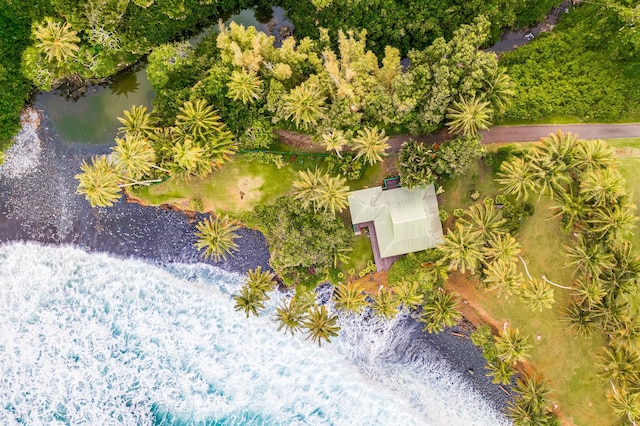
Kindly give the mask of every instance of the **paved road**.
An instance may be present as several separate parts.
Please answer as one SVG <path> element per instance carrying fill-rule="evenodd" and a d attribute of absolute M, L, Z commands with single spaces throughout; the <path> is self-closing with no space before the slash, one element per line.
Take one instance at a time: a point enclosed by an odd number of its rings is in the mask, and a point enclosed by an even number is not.
<path fill-rule="evenodd" d="M 486 131 L 481 131 L 483 144 L 518 142 L 531 142 L 538 141 L 559 129 L 576 134 L 581 139 L 603 139 L 626 138 L 640 138 L 640 123 L 630 123 L 628 124 L 564 124 L 509 126 L 495 126 Z M 422 136 L 398 135 L 390 138 L 388 142 L 391 147 L 388 151 L 393 153 L 398 152 L 403 142 L 409 139 L 413 139 L 425 143 L 437 143 L 451 138 L 446 129 L 442 129 L 432 135 Z"/>
<path fill-rule="evenodd" d="M 538 141 L 539 139 L 547 136 L 551 133 L 555 133 L 559 129 L 576 134 L 581 139 L 600 139 L 623 138 L 640 138 L 640 123 L 632 123 L 628 124 L 563 124 L 541 125 L 515 126 L 499 126 L 491 127 L 489 130 L 480 132 L 483 138 L 483 143 L 488 144 L 493 143 Z"/>

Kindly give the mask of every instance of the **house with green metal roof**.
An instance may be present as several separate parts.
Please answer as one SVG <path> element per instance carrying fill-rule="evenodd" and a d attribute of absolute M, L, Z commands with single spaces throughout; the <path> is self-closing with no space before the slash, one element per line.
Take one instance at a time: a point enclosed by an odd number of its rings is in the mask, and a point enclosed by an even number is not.
<path fill-rule="evenodd" d="M 443 229 L 438 213 L 438 205 L 435 190 L 433 185 L 416 188 L 410 190 L 402 187 L 387 189 L 381 187 L 369 188 L 351 192 L 348 197 L 351 219 L 356 234 L 360 234 L 363 229 L 367 228 L 371 241 L 375 261 L 378 271 L 388 270 L 392 263 L 401 255 L 436 247 L 443 242 Z"/>

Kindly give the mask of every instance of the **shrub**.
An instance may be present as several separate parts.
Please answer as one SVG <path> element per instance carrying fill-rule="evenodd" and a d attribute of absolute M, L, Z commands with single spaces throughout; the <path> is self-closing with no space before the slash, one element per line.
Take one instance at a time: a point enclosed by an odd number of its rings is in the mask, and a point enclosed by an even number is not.
<path fill-rule="evenodd" d="M 454 217 L 459 218 L 463 216 L 464 214 L 464 209 L 460 208 L 457 208 L 453 210 L 453 213 Z"/>
<path fill-rule="evenodd" d="M 499 172 L 502 162 L 510 160 L 512 157 L 516 156 L 520 157 L 524 155 L 524 151 L 514 145 L 505 145 L 492 152 L 487 152 L 484 157 L 486 165 L 491 168 L 492 172 L 495 174 Z"/>
<path fill-rule="evenodd" d="M 439 217 L 441 221 L 441 222 L 445 222 L 448 218 L 448 214 L 446 210 L 442 209 L 440 209 L 438 215 L 439 213 Z"/>

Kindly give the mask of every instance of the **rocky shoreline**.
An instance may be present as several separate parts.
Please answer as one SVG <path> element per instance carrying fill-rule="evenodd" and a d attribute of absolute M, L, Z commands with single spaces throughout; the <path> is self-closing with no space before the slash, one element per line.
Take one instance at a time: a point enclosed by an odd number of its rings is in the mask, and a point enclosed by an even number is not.
<path fill-rule="evenodd" d="M 76 182 L 73 176 L 78 173 L 82 160 L 109 151 L 109 145 L 66 144 L 57 138 L 55 130 L 45 111 L 40 111 L 40 119 L 24 123 L 26 131 L 7 154 L 6 162 L 0 169 L 0 243 L 15 241 L 31 241 L 56 245 L 73 245 L 87 251 L 106 252 L 117 256 L 142 258 L 160 264 L 175 262 L 186 263 L 204 262 L 231 272 L 243 273 L 258 266 L 268 269 L 269 253 L 264 236 L 257 231 L 244 228 L 240 230 L 239 251 L 222 262 L 205 261 L 194 247 L 195 217 L 190 217 L 179 211 L 154 207 L 147 207 L 122 200 L 110 208 L 91 208 L 82 196 L 75 194 Z M 463 336 L 469 332 L 457 327 L 436 335 L 424 334 L 415 320 L 406 317 L 398 327 L 399 332 L 412 334 L 410 343 L 395 349 L 402 360 L 418 356 L 422 348 L 430 347 L 456 371 L 467 378 L 469 385 L 496 409 L 503 409 L 509 397 L 500 387 L 491 383 L 484 375 L 484 359 L 479 349 Z M 36 102 L 34 107 L 37 111 L 41 106 Z"/>

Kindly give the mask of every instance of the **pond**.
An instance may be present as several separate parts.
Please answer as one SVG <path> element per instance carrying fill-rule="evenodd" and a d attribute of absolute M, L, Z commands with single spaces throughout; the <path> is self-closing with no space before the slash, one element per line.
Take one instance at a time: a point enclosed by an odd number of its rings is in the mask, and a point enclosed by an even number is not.
<path fill-rule="evenodd" d="M 135 66 L 118 74 L 107 83 L 89 85 L 82 96 L 74 100 L 66 98 L 59 90 L 38 95 L 36 104 L 39 109 L 45 110 L 60 140 L 68 144 L 87 144 L 100 145 L 113 143 L 119 123 L 116 118 L 134 105 L 146 105 L 150 110 L 155 94 L 146 74 L 146 63 L 143 61 Z M 277 36 L 287 33 L 292 26 L 288 21 L 282 8 L 274 7 L 270 9 L 252 9 L 244 10 L 226 20 L 225 25 L 234 22 L 247 26 L 254 26 L 263 32 Z M 217 31 L 217 24 L 213 24 L 189 40 L 194 45 L 209 33 Z"/>

